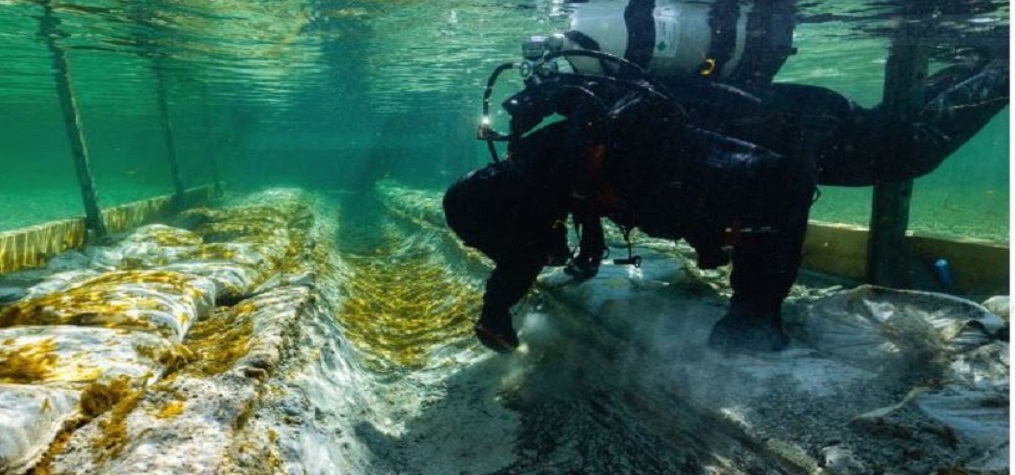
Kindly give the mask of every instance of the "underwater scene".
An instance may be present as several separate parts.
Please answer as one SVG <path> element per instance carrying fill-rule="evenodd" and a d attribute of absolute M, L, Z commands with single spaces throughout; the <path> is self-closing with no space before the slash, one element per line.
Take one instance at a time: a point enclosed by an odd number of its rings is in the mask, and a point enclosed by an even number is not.
<path fill-rule="evenodd" d="M 994 0 L 172 0 L 0 0 L 0 423 L 0 474 L 941 474 L 1009 474 L 1010 177 L 1009 2 Z"/>

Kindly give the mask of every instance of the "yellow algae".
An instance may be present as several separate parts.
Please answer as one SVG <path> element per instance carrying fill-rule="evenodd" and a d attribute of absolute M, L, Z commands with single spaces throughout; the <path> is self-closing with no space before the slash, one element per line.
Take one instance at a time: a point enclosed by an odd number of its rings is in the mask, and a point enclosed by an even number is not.
<path fill-rule="evenodd" d="M 149 229 L 145 236 L 145 241 L 162 246 L 172 247 L 197 245 L 201 243 L 201 238 L 195 234 L 175 228 L 166 227 L 162 228 Z"/>
<path fill-rule="evenodd" d="M 24 345 L 12 350 L 0 350 L 0 383 L 27 384 L 44 381 L 52 375 L 59 359 L 54 352 L 56 344 L 53 338 L 48 338 L 31 345 Z"/>
<path fill-rule="evenodd" d="M 214 242 L 216 243 L 203 244 L 191 251 L 180 254 L 181 258 L 189 259 L 218 260 L 233 261 L 237 256 L 237 247 L 230 243 Z"/>
<path fill-rule="evenodd" d="M 5 308 L 0 311 L 0 327 L 24 325 L 49 325 L 64 324 L 155 331 L 162 330 L 175 331 L 164 322 L 162 328 L 154 321 L 144 318 L 145 313 L 155 312 L 169 314 L 179 305 L 178 300 L 193 288 L 193 277 L 173 272 L 155 271 L 127 271 L 109 273 L 89 280 L 62 292 L 40 296 Z"/>
<path fill-rule="evenodd" d="M 111 409 L 124 399 L 136 393 L 131 386 L 130 381 L 126 376 L 121 376 L 107 383 L 95 382 L 86 387 L 82 393 L 79 405 L 82 414 L 86 417 L 90 419 L 94 418 L 102 414 Z"/>
<path fill-rule="evenodd" d="M 143 393 L 142 391 L 131 391 L 127 385 L 128 389 L 122 393 L 110 412 L 108 418 L 99 421 L 99 427 L 102 431 L 102 435 L 92 442 L 96 461 L 108 460 L 119 455 L 129 440 L 126 422 L 126 418 L 136 407 Z"/>
<path fill-rule="evenodd" d="M 250 315 L 255 307 L 250 304 L 241 304 L 233 309 L 224 309 L 217 311 L 207 319 L 199 321 L 191 328 L 184 343 L 186 347 L 194 356 L 193 362 L 185 367 L 182 371 L 207 376 L 219 374 L 232 368 L 238 360 L 247 354 L 251 337 L 253 333 L 253 323 Z"/>
<path fill-rule="evenodd" d="M 167 403 L 156 413 L 156 417 L 160 419 L 167 419 L 176 417 L 183 412 L 184 405 L 183 401 L 173 400 Z"/>
<path fill-rule="evenodd" d="M 145 283 L 166 283 L 183 287 L 193 278 L 184 274 L 169 271 L 147 270 L 132 270 L 130 271 L 123 271 L 106 273 L 82 283 L 80 287 L 91 286 L 102 284 L 122 284 Z"/>
<path fill-rule="evenodd" d="M 102 431 L 102 435 L 93 441 L 96 462 L 117 456 L 128 441 L 126 423 L 126 417 L 134 410 L 143 394 L 142 390 L 133 389 L 129 377 L 121 376 L 107 383 L 96 382 L 86 387 L 81 396 L 79 406 L 82 417 L 82 421 L 79 426 L 104 414 L 108 413 L 108 418 L 99 421 L 99 427 Z"/>
<path fill-rule="evenodd" d="M 464 337 L 471 334 L 471 322 L 481 307 L 481 294 L 453 276 L 442 267 L 433 263 L 428 253 L 398 251 L 398 242 L 393 239 L 379 250 L 390 257 L 380 261 L 373 256 L 348 258 L 353 275 L 345 281 L 343 290 L 346 296 L 342 303 L 338 316 L 350 340 L 362 353 L 371 369 L 382 372 L 421 368 L 428 364 L 432 354 L 452 342 L 462 342 Z"/>
<path fill-rule="evenodd" d="M 163 377 L 164 379 L 178 370 L 195 361 L 196 357 L 185 345 L 174 343 L 166 347 L 160 347 L 148 345 L 136 344 L 134 348 L 139 355 L 159 363 L 164 370 Z"/>

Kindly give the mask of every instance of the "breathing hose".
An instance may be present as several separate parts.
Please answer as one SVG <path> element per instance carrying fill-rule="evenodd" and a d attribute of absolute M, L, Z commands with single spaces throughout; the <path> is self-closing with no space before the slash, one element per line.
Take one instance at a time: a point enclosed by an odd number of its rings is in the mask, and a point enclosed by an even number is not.
<path fill-rule="evenodd" d="M 542 59 L 543 63 L 566 57 L 587 57 L 617 64 L 621 73 L 632 75 L 647 82 L 648 86 L 631 80 L 605 75 L 591 75 L 574 72 L 568 73 L 553 72 L 553 74 L 574 78 L 580 81 L 598 81 L 621 87 L 632 89 L 664 101 L 672 105 L 686 118 L 688 114 L 665 86 L 641 66 L 629 60 L 612 54 L 594 50 L 571 49 L 547 53 Z M 494 142 L 511 140 L 514 132 L 506 134 L 493 130 L 491 126 L 490 109 L 490 100 L 495 85 L 500 75 L 506 70 L 522 67 L 529 62 L 519 64 L 508 62 L 497 66 L 488 78 L 482 100 L 482 118 L 477 134 L 477 138 L 486 142 L 493 163 L 500 162 Z M 757 98 L 752 95 L 732 86 L 715 84 L 718 91 L 745 99 L 752 102 L 758 102 Z M 571 89 L 579 89 L 582 94 L 592 98 L 600 108 L 605 108 L 595 93 L 577 85 L 564 85 Z M 546 74 L 537 72 L 533 74 Z"/>
<path fill-rule="evenodd" d="M 489 152 L 494 163 L 499 162 L 494 141 L 505 140 L 510 136 L 492 130 L 489 112 L 489 104 L 495 83 L 500 75 L 505 71 L 516 67 L 514 63 L 507 62 L 497 66 L 488 78 L 486 86 L 484 90 L 482 102 L 482 116 L 480 125 L 476 137 L 487 142 Z"/>

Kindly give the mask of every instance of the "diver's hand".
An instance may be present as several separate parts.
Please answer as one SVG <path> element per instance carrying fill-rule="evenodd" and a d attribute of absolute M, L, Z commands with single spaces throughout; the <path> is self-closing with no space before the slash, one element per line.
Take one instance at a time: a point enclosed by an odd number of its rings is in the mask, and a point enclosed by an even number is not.
<path fill-rule="evenodd" d="M 572 277 L 577 281 L 583 281 L 593 278 L 598 272 L 600 263 L 598 259 L 590 259 L 580 255 L 576 258 L 565 267 L 564 272 L 568 275 Z"/>

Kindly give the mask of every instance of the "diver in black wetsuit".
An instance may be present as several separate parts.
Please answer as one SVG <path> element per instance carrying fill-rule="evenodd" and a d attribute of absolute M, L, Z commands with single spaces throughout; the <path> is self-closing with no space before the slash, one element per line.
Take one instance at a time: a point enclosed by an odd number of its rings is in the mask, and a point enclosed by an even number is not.
<path fill-rule="evenodd" d="M 497 351 L 509 351 L 518 345 L 509 310 L 527 291 L 544 265 L 562 265 L 568 258 L 565 223 L 568 213 L 583 230 L 579 252 L 565 270 L 579 280 L 595 276 L 605 247 L 599 217 L 606 216 L 624 228 L 636 227 L 651 236 L 687 240 L 698 253 L 698 265 L 707 269 L 733 262 L 731 281 L 734 292 L 728 314 L 714 326 L 708 344 L 724 350 L 778 351 L 787 344 L 779 309 L 797 275 L 808 214 L 817 185 L 865 186 L 928 174 L 1008 103 L 1008 64 L 1003 60 L 948 68 L 927 79 L 924 106 L 912 121 L 902 123 L 877 107 L 866 110 L 831 90 L 810 86 L 768 83 L 788 53 L 785 34 L 772 34 L 767 53 L 781 55 L 781 60 L 740 61 L 748 70 L 705 64 L 739 87 L 733 88 L 712 77 L 675 74 L 664 79 L 634 76 L 619 82 L 629 64 L 611 68 L 602 62 L 570 60 L 578 72 L 598 66 L 600 75 L 549 73 L 504 103 L 513 120 L 507 159 L 467 175 L 451 186 L 444 198 L 446 221 L 465 243 L 485 253 L 497 264 L 487 284 L 476 334 L 485 345 Z M 631 7 L 646 4 L 633 0 L 624 12 L 629 28 L 642 17 Z M 553 112 L 566 119 L 524 135 Z M 630 32 L 625 57 L 637 56 L 636 42 Z M 568 40 L 590 46 L 588 38 L 570 31 Z M 763 11 L 770 26 L 779 12 Z M 695 17 L 686 10 L 681 18 Z"/>

